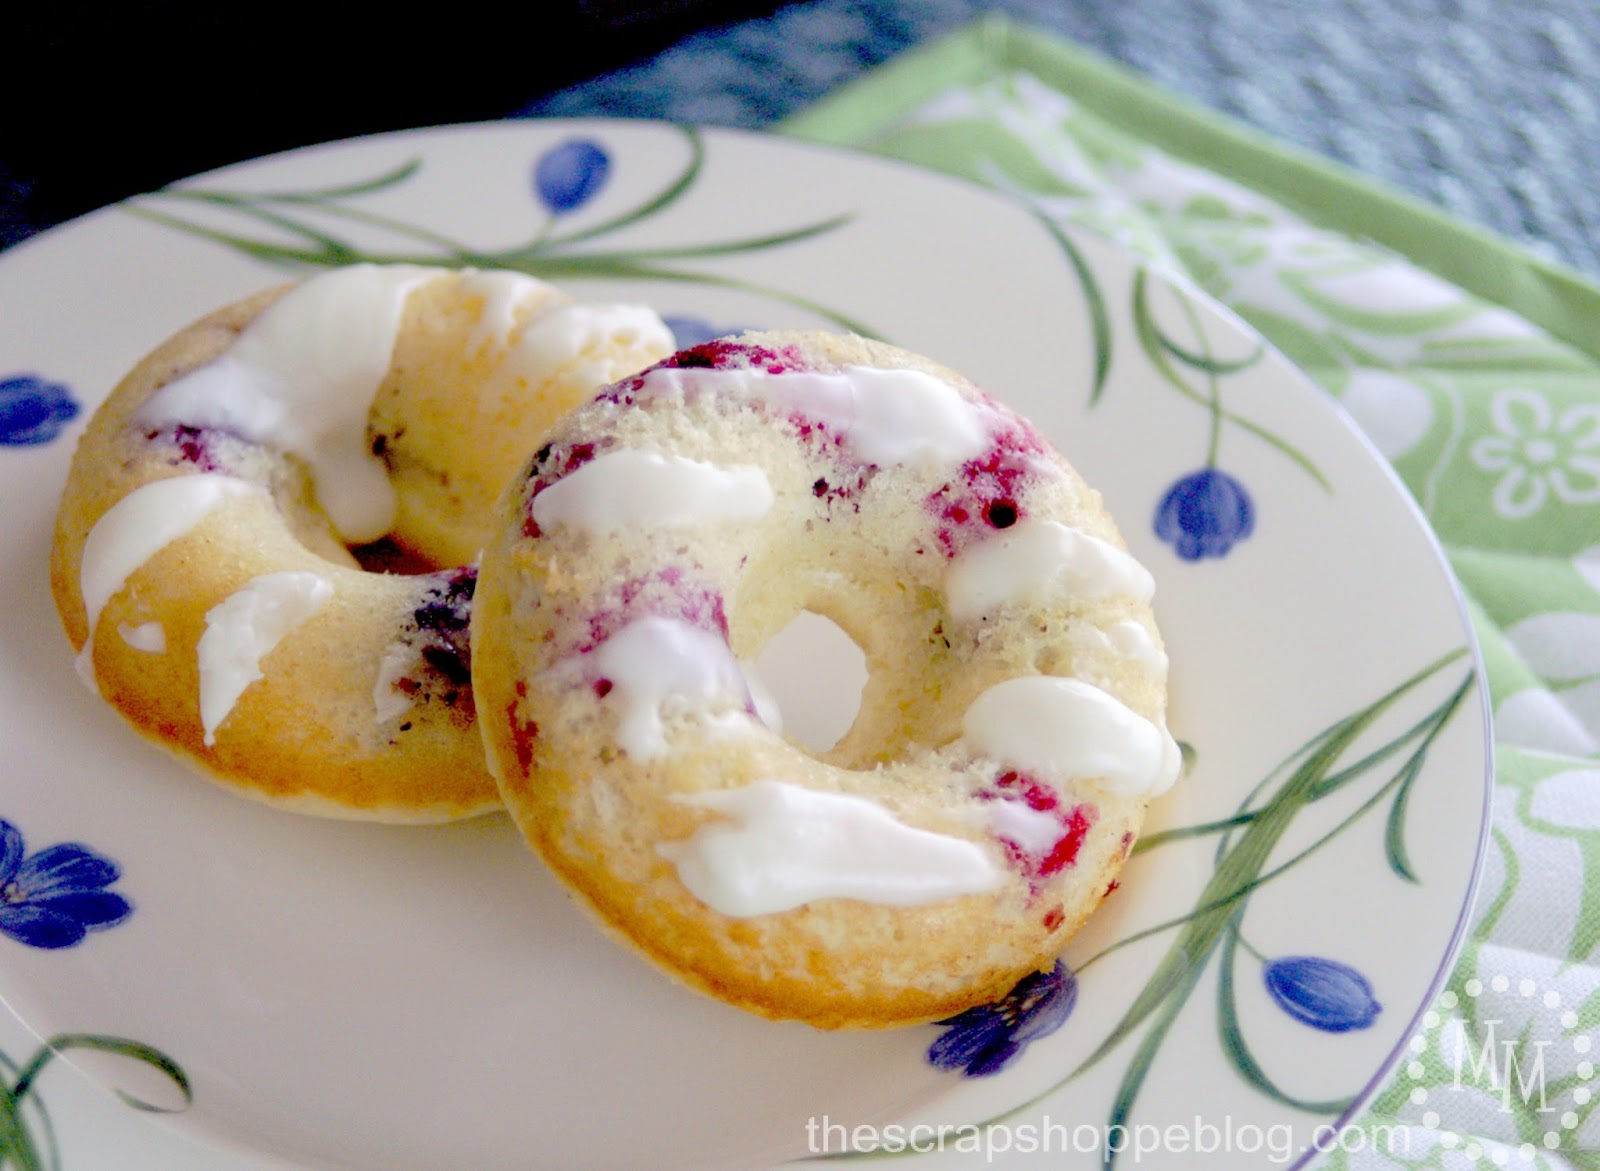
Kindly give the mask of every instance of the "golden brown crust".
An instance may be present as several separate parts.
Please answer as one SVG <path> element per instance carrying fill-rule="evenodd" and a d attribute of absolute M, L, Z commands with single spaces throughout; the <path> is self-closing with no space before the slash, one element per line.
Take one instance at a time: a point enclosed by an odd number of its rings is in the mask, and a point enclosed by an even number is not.
<path fill-rule="evenodd" d="M 1120 797 L 1095 781 L 1030 796 L 1059 809 L 1064 837 L 1075 816 L 1084 822 L 1072 862 L 1047 874 L 1010 856 L 985 816 L 986 802 L 1019 797 L 1028 783 L 962 746 L 962 715 L 987 687 L 1024 674 L 1086 675 L 1150 721 L 1165 720 L 1165 671 L 1131 659 L 1094 632 L 1120 620 L 1141 623 L 1160 647 L 1148 603 L 1130 596 L 1060 600 L 962 622 L 951 617 L 943 602 L 944 542 L 966 539 L 940 527 L 961 508 L 931 506 L 950 470 L 875 470 L 865 484 L 832 491 L 845 469 L 821 455 L 802 425 L 708 395 L 656 403 L 623 385 L 573 413 L 502 504 L 500 535 L 485 549 L 474 626 L 474 679 L 483 708 L 482 730 L 507 805 L 529 842 L 607 930 L 692 987 L 763 1016 L 829 1027 L 878 1027 L 939 1019 L 1002 996 L 1026 973 L 1046 967 L 1108 891 L 1141 824 L 1147 797 Z M 672 860 L 677 847 L 721 816 L 682 800 L 688 794 L 736 790 L 762 778 L 872 800 L 905 824 L 978 844 L 1006 875 L 999 889 L 909 907 L 824 897 L 789 911 L 724 915 L 689 892 Z M 728 696 L 704 714 L 666 715 L 668 751 L 639 760 L 621 737 L 610 681 L 592 677 L 585 656 L 633 615 L 687 614 L 710 630 L 721 606 L 733 654 L 746 660 L 802 609 L 826 613 L 863 647 L 871 675 L 855 725 L 837 746 L 815 755 L 759 726 Z M 565 528 L 529 536 L 530 502 L 562 473 L 563 454 L 635 446 L 725 465 L 754 462 L 765 470 L 777 501 L 758 524 L 602 537 Z M 1017 480 L 1020 506 L 1122 545 L 1097 495 L 1025 425 L 957 376 L 925 359 L 863 339 L 808 335 L 746 335 L 737 345 L 799 357 L 812 370 L 858 365 L 924 369 L 1009 419 L 1035 472 Z"/>
<path fill-rule="evenodd" d="M 409 575 L 366 572 L 318 508 L 304 467 L 293 457 L 219 433 L 188 436 L 150 430 L 137 421 L 139 409 L 163 386 L 221 356 L 249 324 L 293 285 L 267 291 L 215 312 L 174 335 L 132 369 L 95 413 L 79 443 L 60 505 L 51 555 L 51 584 L 62 622 L 75 651 L 90 637 L 80 582 L 85 542 L 100 517 L 129 494 L 160 479 L 217 472 L 263 489 L 223 503 L 189 532 L 152 555 L 109 600 L 95 626 L 92 673 L 100 694 L 139 732 L 234 791 L 283 808 L 329 816 L 400 822 L 432 822 L 479 814 L 501 805 L 483 757 L 465 659 L 470 574 L 444 558 L 480 536 L 432 519 L 441 510 L 483 528 L 502 482 L 553 420 L 594 386 L 535 386 L 517 408 L 493 382 L 495 348 L 472 340 L 485 298 L 444 272 L 411 292 L 389 372 L 374 404 L 375 425 L 404 433 L 414 413 L 436 422 L 443 402 L 454 406 L 454 427 L 476 438 L 479 460 L 461 472 L 448 499 L 418 483 L 396 485 L 403 508 L 396 537 L 438 572 Z M 210 610 L 261 575 L 292 570 L 315 574 L 333 586 L 331 599 L 262 658 L 262 678 L 246 689 L 207 745 L 200 718 L 197 649 Z M 400 712 L 380 713 L 375 695 L 385 671 L 402 673 L 415 701 Z M 566 298 L 537 281 L 517 306 L 517 330 Z M 436 613 L 459 625 L 460 671 L 446 661 L 453 647 L 433 630 Z M 400 439 L 398 464 L 424 468 L 431 452 L 412 435 Z M 143 649 L 124 632 L 159 629 L 161 650 Z M 443 664 L 437 670 L 421 657 L 394 668 L 392 656 L 424 649 Z M 625 358 L 631 368 L 659 355 L 660 344 Z M 454 546 L 429 539 L 441 530 L 458 539 Z"/>

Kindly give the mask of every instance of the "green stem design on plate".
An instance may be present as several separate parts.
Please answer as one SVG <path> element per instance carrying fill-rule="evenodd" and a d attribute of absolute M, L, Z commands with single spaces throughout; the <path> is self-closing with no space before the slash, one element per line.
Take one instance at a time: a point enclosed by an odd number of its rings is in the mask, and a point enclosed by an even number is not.
<path fill-rule="evenodd" d="M 1335 1113 L 1349 1106 L 1348 1098 L 1312 1103 L 1283 1092 L 1253 1056 L 1238 1025 L 1234 979 L 1238 930 L 1253 892 L 1307 858 L 1390 799 L 1385 839 L 1390 866 L 1398 876 L 1415 882 L 1402 845 L 1406 799 L 1432 745 L 1471 691 L 1475 677 L 1469 673 L 1445 699 L 1405 730 L 1343 767 L 1339 766 L 1378 719 L 1413 690 L 1467 653 L 1460 649 L 1432 663 L 1366 707 L 1332 725 L 1288 757 L 1244 799 L 1234 817 L 1206 829 L 1221 827 L 1214 873 L 1190 914 L 1123 939 L 1079 966 L 1079 972 L 1121 947 L 1164 930 L 1179 930 L 1149 983 L 1105 1040 L 1069 1078 L 1099 1061 L 1149 1018 L 1155 1018 L 1124 1073 L 1110 1116 L 1113 1124 L 1127 1121 L 1162 1041 L 1213 955 L 1220 948 L 1218 1028 L 1222 1046 L 1241 1075 L 1258 1091 L 1277 1101 L 1316 1113 Z M 1310 805 L 1371 775 L 1380 765 L 1403 752 L 1405 757 L 1361 804 L 1300 851 L 1268 869 L 1268 859 L 1295 818 Z M 1113 1168 L 1118 1152 L 1105 1152 L 1104 1167 Z"/>
<path fill-rule="evenodd" d="M 1132 290 L 1132 317 L 1140 347 L 1160 377 L 1186 398 L 1205 409 L 1210 417 L 1207 466 L 1214 466 L 1223 421 L 1242 428 L 1291 460 L 1329 493 L 1333 493 L 1333 485 L 1309 457 L 1287 441 L 1221 404 L 1220 379 L 1253 366 L 1267 354 L 1262 343 L 1240 358 L 1218 359 L 1209 353 L 1209 345 L 1193 301 L 1177 285 L 1163 285 L 1180 304 L 1198 340 L 1199 350 L 1180 343 L 1160 328 L 1150 302 L 1151 277 L 1146 268 L 1137 269 Z M 1205 379 L 1204 390 L 1191 384 L 1186 371 Z"/>
<path fill-rule="evenodd" d="M 1395 706 L 1468 654 L 1464 647 L 1441 656 L 1362 708 L 1330 725 L 1291 752 L 1249 791 L 1231 817 L 1149 835 L 1139 845 L 1145 850 L 1201 836 L 1218 835 L 1213 873 L 1188 912 L 1126 936 L 1075 966 L 1078 974 L 1130 945 L 1171 932 L 1177 932 L 1143 988 L 1100 1044 L 1071 1071 L 1026 1100 L 969 1127 L 981 1133 L 1038 1106 L 1142 1031 L 1121 1077 L 1107 1117 L 1108 1134 L 1125 1133 L 1144 1084 L 1176 1022 L 1214 957 L 1219 959 L 1218 1033 L 1220 1046 L 1240 1075 L 1263 1096 L 1312 1113 L 1333 1114 L 1349 1107 L 1350 1097 L 1311 1102 L 1283 1091 L 1250 1049 L 1238 1020 L 1235 967 L 1241 945 L 1240 931 L 1252 894 L 1306 860 L 1386 804 L 1385 847 L 1390 870 L 1402 881 L 1418 881 L 1403 844 L 1408 797 L 1432 747 L 1474 689 L 1476 675 L 1471 671 L 1421 717 L 1375 746 L 1362 750 L 1362 741 Z M 1288 857 L 1273 859 L 1279 845 L 1297 818 L 1315 804 L 1366 781 L 1373 789 L 1358 805 Z M 1104 1151 L 1103 1168 L 1112 1171 L 1120 1151 Z M 878 1150 L 868 1158 L 896 1157 L 911 1152 Z"/>
<path fill-rule="evenodd" d="M 854 213 L 840 213 L 811 223 L 747 237 L 670 247 L 605 250 L 577 248 L 662 213 L 689 193 L 702 174 L 706 155 L 703 137 L 693 127 L 678 127 L 690 150 L 683 167 L 645 199 L 587 227 L 562 234 L 552 232 L 558 217 L 549 213 L 526 241 L 501 249 L 479 250 L 438 232 L 351 203 L 404 186 L 422 171 L 423 162 L 416 158 L 367 179 L 311 189 L 246 193 L 184 187 L 164 189 L 129 207 L 130 213 L 276 266 L 323 268 L 361 263 L 408 264 L 505 269 L 544 279 L 622 279 L 699 284 L 769 297 L 818 316 L 840 328 L 870 338 L 880 337 L 867 323 L 804 296 L 738 278 L 682 266 L 674 262 L 715 259 L 782 248 L 837 231 L 853 221 Z M 386 249 L 362 247 L 307 218 L 307 213 L 384 231 L 400 243 Z M 171 209 L 187 204 L 220 210 L 272 231 L 274 235 L 225 230 L 198 222 Z"/>
<path fill-rule="evenodd" d="M 1035 209 L 1034 215 L 1063 253 L 1074 273 L 1085 301 L 1094 352 L 1093 376 L 1089 401 L 1091 408 L 1098 403 L 1104 391 L 1109 375 L 1113 353 L 1113 329 L 1104 296 L 1085 257 L 1071 239 L 1051 217 Z"/>
<path fill-rule="evenodd" d="M 130 1107 L 147 1112 L 166 1113 L 184 1110 L 193 1100 L 192 1088 L 185 1072 L 174 1060 L 150 1044 L 98 1034 L 60 1034 L 46 1041 L 25 1064 L 20 1066 L 0 1053 L 0 1069 L 10 1084 L 0 1081 L 0 1171 L 59 1171 L 61 1164 L 54 1130 L 47 1109 L 36 1088 L 40 1076 L 54 1058 L 71 1050 L 86 1050 L 114 1054 L 145 1064 L 165 1075 L 179 1091 L 182 1101 L 178 1107 L 158 1106 L 118 1090 L 117 1095 Z"/>

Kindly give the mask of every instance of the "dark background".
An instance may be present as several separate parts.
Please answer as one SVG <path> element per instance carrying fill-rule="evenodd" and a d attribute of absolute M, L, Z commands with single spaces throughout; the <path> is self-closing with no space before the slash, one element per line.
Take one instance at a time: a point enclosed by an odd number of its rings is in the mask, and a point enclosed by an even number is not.
<path fill-rule="evenodd" d="M 0 236 L 4 243 L 105 204 L 217 166 L 301 145 L 382 130 L 500 118 L 551 92 L 642 59 L 698 29 L 773 11 L 777 0 L 662 0 L 640 5 L 614 0 L 530 0 L 515 6 L 490 3 L 352 4 L 290 0 L 258 5 L 187 0 L 136 0 L 116 4 L 42 0 L 0 16 L 6 48 L 6 109 L 0 121 Z"/>
<path fill-rule="evenodd" d="M 531 114 L 638 116 L 748 127 L 766 126 L 904 49 L 944 34 L 993 9 L 1055 33 L 1285 142 L 1331 157 L 1591 277 L 1600 277 L 1600 3 L 1595 0 L 803 0 L 651 0 L 523 0 L 419 7 L 292 0 L 257 6 L 188 0 L 137 0 L 116 4 L 66 0 L 16 0 L 0 10 L 5 102 L 0 119 L 0 248 L 92 208 L 219 165 L 301 145 L 381 130 Z"/>

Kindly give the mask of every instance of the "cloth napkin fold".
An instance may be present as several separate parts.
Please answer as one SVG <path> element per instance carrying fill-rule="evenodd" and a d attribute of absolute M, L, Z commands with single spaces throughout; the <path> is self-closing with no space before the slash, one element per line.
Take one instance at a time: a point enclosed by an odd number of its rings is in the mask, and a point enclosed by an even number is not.
<path fill-rule="evenodd" d="M 1384 1127 L 1408 1127 L 1407 1142 L 1372 1141 L 1358 1154 L 1332 1152 L 1319 1167 L 1600 1168 L 1600 802 L 1600 288 L 1411 199 L 1198 109 L 1050 35 L 995 17 L 875 70 L 779 127 L 794 137 L 856 147 L 952 173 L 1021 197 L 1055 220 L 1109 237 L 1152 266 L 1184 277 L 1242 316 L 1340 402 L 1398 473 L 1436 533 L 1460 582 L 1481 649 L 1495 719 L 1496 759 L 1491 841 L 1470 937 L 1418 1048 L 1451 1036 L 1477 1039 L 1488 1019 L 1517 1021 L 1523 1079 L 1541 1058 L 1540 1095 L 1506 1085 L 1512 1070 L 1469 1066 L 1465 1085 L 1451 1062 L 1405 1061 L 1357 1124 L 1379 1139 Z"/>

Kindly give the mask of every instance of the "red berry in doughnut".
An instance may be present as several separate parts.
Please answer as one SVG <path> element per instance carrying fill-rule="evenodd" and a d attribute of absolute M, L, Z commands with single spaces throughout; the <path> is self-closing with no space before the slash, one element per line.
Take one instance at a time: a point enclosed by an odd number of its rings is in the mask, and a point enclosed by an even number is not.
<path fill-rule="evenodd" d="M 96 412 L 78 446 L 60 506 L 51 563 L 53 591 L 85 680 L 138 730 L 236 791 L 288 808 L 332 816 L 408 822 L 437 821 L 495 809 L 500 801 L 484 761 L 471 682 L 469 631 L 478 551 L 489 536 L 494 501 L 552 423 L 594 390 L 671 352 L 671 335 L 652 311 L 631 305 L 579 305 L 543 282 L 512 273 L 362 265 L 336 270 L 229 306 L 176 334 L 135 367 Z"/>
<path fill-rule="evenodd" d="M 828 1027 L 882 1026 L 940 1019 L 1002 996 L 1027 973 L 1047 967 L 1109 888 L 1150 800 L 1176 778 L 1180 754 L 1166 728 L 1166 659 L 1151 609 L 1152 578 L 1128 553 L 1099 497 L 1030 424 L 955 373 L 906 351 L 844 335 L 752 334 L 687 350 L 607 389 L 558 424 L 503 500 L 498 533 L 485 549 L 474 613 L 473 674 L 487 746 L 507 805 L 528 841 L 606 928 L 691 986 L 758 1014 Z M 816 751 L 783 736 L 746 664 L 803 611 L 828 617 L 860 645 L 870 674 L 853 725 L 833 747 Z"/>

